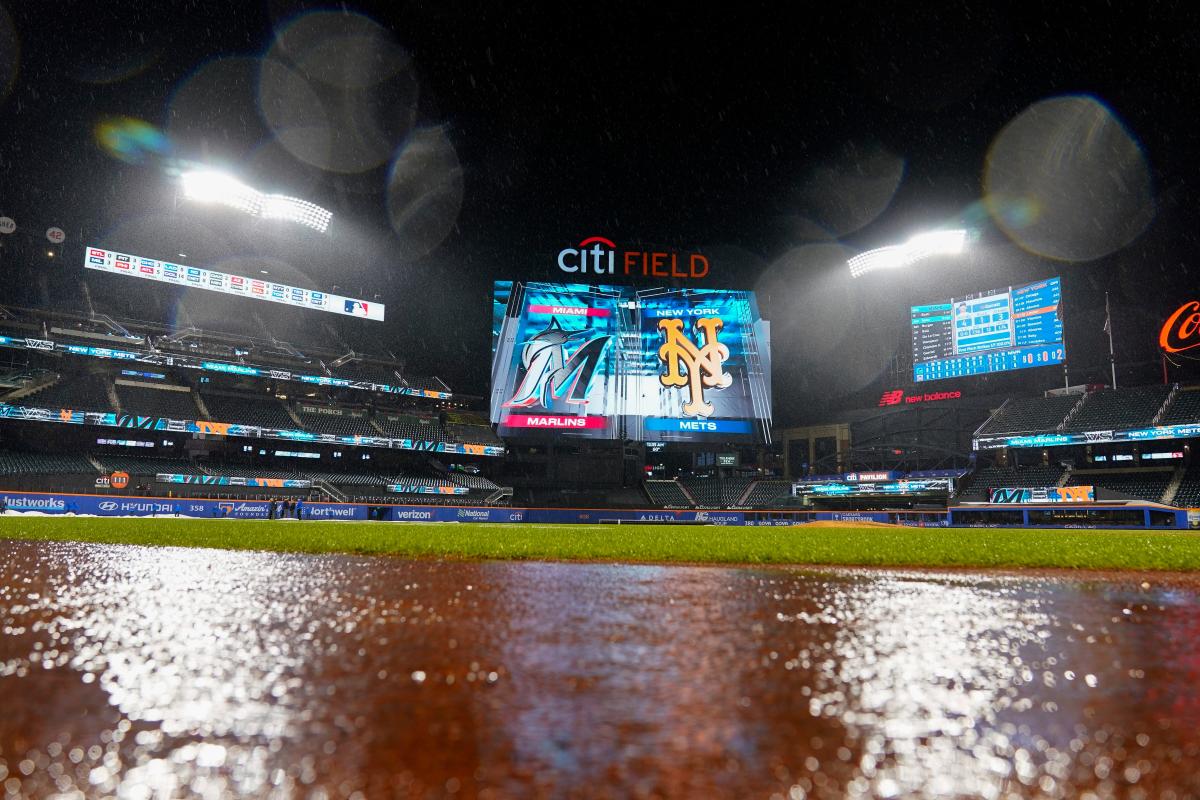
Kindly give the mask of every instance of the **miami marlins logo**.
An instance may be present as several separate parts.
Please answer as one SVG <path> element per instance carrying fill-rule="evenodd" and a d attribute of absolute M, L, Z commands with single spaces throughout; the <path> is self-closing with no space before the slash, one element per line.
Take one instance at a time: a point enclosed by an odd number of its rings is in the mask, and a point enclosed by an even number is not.
<path fill-rule="evenodd" d="M 704 399 L 704 388 L 726 388 L 732 384 L 732 376 L 723 370 L 723 364 L 729 357 L 728 347 L 717 340 L 724 322 L 718 317 L 704 317 L 695 321 L 695 327 L 703 341 L 699 347 L 683 333 L 684 320 L 679 318 L 660 319 L 658 327 L 666 339 L 658 351 L 658 357 L 666 366 L 667 372 L 658 378 L 663 387 L 688 387 L 689 399 L 682 406 L 683 415 L 695 417 L 710 417 L 715 407 Z"/>
<path fill-rule="evenodd" d="M 567 343 L 582 338 L 589 333 L 588 329 L 565 331 L 553 317 L 549 326 L 524 343 L 522 354 L 523 377 L 512 398 L 503 405 L 507 408 L 539 405 L 549 410 L 555 400 L 582 406 L 587 403 L 586 394 L 611 336 L 597 336 L 583 343 L 567 358 L 566 351 Z"/>

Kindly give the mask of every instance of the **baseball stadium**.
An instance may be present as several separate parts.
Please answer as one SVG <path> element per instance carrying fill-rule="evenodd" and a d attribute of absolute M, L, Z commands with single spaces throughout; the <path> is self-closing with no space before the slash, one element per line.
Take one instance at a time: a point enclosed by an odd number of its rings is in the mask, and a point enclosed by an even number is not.
<path fill-rule="evenodd" d="M 1198 86 L 1181 31 L 1199 20 L 1181 8 L 1088 18 L 1061 8 L 1036 21 L 968 4 L 947 11 L 705 10 L 316 5 L 290 0 L 187 6 L 166 19 L 114 3 L 74 4 L 57 24 L 23 3 L 0 3 L 0 295 L 0 782 L 6 797 L 623 798 L 1200 797 L 1200 291 L 1196 284 L 1195 131 L 1177 108 Z"/>

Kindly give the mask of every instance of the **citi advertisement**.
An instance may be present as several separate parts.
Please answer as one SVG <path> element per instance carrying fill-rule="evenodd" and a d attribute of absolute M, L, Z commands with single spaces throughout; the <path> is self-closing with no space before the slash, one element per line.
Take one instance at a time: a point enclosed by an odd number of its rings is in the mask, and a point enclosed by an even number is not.
<path fill-rule="evenodd" d="M 673 441 L 718 440 L 769 441 L 771 406 L 769 323 L 760 317 L 754 292 L 710 289 L 638 288 L 616 286 L 498 281 L 493 300 L 493 346 L 491 418 L 503 436 L 555 434 L 598 439 Z"/>

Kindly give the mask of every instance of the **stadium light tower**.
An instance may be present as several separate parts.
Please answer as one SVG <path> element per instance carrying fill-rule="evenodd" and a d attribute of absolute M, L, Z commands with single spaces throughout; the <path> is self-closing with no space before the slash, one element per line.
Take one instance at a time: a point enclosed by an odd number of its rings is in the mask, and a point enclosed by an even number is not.
<path fill-rule="evenodd" d="M 902 268 L 935 256 L 962 254 L 968 240 L 968 231 L 961 229 L 932 231 L 915 235 L 902 244 L 884 247 L 868 251 L 849 259 L 847 263 L 852 277 L 856 278 L 878 270 Z"/>
<path fill-rule="evenodd" d="M 265 194 L 243 184 L 232 176 L 219 172 L 203 170 L 184 171 L 180 176 L 184 196 L 196 202 L 220 204 L 263 219 L 276 219 L 294 222 L 324 233 L 327 229 L 332 217 L 331 212 L 310 202 L 284 195 Z"/>

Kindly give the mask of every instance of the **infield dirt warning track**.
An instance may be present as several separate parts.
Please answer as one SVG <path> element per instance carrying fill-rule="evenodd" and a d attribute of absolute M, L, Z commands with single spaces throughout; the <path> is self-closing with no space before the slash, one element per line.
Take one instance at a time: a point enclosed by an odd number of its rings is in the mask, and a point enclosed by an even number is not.
<path fill-rule="evenodd" d="M 387 557 L 321 556 L 0 540 L 0 784 L 9 797 L 37 797 L 78 792 L 90 797 L 842 797 L 849 796 L 1186 797 L 1200 794 L 1200 580 L 1174 575 L 1084 576 L 727 567 L 411 560 Z"/>

